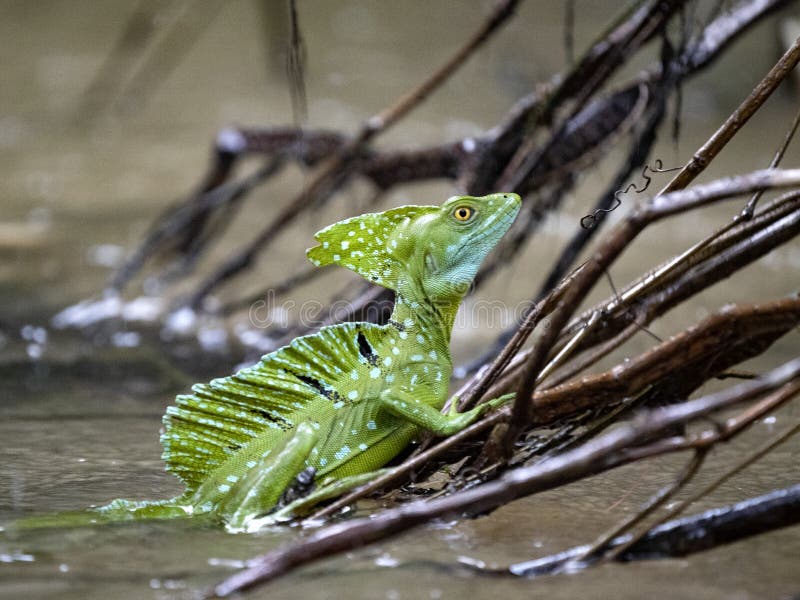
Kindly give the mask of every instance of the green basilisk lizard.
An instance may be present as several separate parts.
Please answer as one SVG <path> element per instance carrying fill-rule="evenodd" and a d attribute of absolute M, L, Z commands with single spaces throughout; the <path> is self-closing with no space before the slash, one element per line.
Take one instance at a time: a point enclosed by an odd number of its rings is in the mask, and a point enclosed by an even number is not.
<path fill-rule="evenodd" d="M 167 470 L 178 476 L 186 486 L 185 494 L 167 501 L 116 501 L 91 511 L 93 522 L 206 514 L 223 521 L 230 530 L 252 530 L 276 519 L 275 509 L 287 489 L 303 479 L 317 488 L 280 510 L 282 517 L 368 480 L 424 430 L 447 436 L 464 428 L 488 410 L 507 401 L 510 397 L 495 399 L 463 413 L 442 414 L 452 368 L 449 343 L 456 312 L 483 259 L 509 228 L 521 207 L 517 194 L 499 193 L 483 197 L 454 196 L 439 206 L 404 206 L 381 213 L 367 214 L 335 223 L 314 235 L 319 244 L 306 252 L 316 266 L 335 264 L 348 268 L 373 283 L 395 291 L 395 307 L 387 325 L 351 322 L 323 328 L 317 333 L 301 337 L 233 375 L 193 386 L 191 395 L 180 395 L 164 415 L 163 456 Z"/>

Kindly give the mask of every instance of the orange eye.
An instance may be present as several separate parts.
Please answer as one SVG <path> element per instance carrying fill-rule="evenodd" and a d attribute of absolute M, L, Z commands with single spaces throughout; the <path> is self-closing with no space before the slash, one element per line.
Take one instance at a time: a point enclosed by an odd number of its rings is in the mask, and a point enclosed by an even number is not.
<path fill-rule="evenodd" d="M 460 222 L 466 222 L 470 220 L 475 214 L 475 210 L 468 206 L 460 206 L 453 211 L 453 215 L 456 220 Z"/>

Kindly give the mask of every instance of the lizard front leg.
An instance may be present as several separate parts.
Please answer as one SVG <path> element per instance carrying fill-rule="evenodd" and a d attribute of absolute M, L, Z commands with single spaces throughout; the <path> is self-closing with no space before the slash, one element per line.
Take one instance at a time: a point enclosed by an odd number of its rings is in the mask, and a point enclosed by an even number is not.
<path fill-rule="evenodd" d="M 448 414 L 442 414 L 429 404 L 423 401 L 418 397 L 403 390 L 386 389 L 379 396 L 382 408 L 403 419 L 441 436 L 449 436 L 463 429 L 474 422 L 484 413 L 513 399 L 514 394 L 508 394 L 479 405 L 464 413 L 455 412 L 455 402 Z"/>

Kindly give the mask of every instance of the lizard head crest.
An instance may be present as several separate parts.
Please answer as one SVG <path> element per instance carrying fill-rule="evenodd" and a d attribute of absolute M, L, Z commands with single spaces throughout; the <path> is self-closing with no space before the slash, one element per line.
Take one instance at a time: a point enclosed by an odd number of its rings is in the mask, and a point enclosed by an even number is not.
<path fill-rule="evenodd" d="M 518 195 L 510 193 L 499 193 L 481 197 L 453 196 L 440 206 L 405 206 L 378 213 L 365 214 L 336 223 L 318 232 L 314 237 L 321 244 L 306 251 L 309 260 L 316 265 L 338 264 L 354 271 L 373 283 L 398 291 L 398 287 L 423 286 L 418 291 L 433 299 L 462 296 L 474 277 L 482 261 L 512 224 L 522 204 Z"/>

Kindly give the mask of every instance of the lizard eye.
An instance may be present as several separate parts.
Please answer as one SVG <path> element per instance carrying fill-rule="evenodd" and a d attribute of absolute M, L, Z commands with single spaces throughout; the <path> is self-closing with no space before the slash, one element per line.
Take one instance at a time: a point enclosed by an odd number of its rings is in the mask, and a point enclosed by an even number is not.
<path fill-rule="evenodd" d="M 455 208 L 452 214 L 455 219 L 460 222 L 464 223 L 470 221 L 474 216 L 476 212 L 472 207 L 466 206 L 460 206 Z"/>

